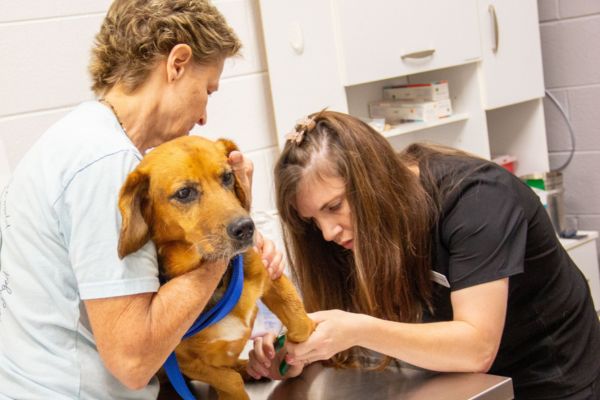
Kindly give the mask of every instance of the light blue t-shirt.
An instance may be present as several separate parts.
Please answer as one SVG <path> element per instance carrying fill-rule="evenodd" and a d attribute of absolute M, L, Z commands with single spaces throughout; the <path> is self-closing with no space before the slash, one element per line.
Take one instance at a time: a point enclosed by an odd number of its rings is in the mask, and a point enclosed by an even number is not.
<path fill-rule="evenodd" d="M 119 191 L 128 174 L 143 157 L 122 130 L 110 109 L 95 101 L 82 104 L 50 128 L 22 159 L 0 199 L 0 399 L 156 399 L 158 390 L 156 379 L 145 389 L 130 391 L 111 375 L 101 362 L 87 318 L 82 300 L 158 291 L 159 286 L 156 252 L 151 242 L 134 254 L 121 261 L 116 253 L 121 219 L 117 205 Z"/>

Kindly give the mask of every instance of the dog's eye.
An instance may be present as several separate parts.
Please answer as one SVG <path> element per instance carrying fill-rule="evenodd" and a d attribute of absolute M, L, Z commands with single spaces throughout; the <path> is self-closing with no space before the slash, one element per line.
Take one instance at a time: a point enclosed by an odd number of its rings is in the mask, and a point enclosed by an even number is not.
<path fill-rule="evenodd" d="M 232 187 L 235 181 L 234 173 L 232 172 L 225 172 L 222 177 L 222 181 L 224 186 L 228 187 Z"/>
<path fill-rule="evenodd" d="M 198 196 L 198 192 L 195 188 L 191 187 L 185 187 L 181 189 L 180 189 L 172 196 L 174 199 L 183 203 L 187 203 L 192 201 L 195 200 Z"/>

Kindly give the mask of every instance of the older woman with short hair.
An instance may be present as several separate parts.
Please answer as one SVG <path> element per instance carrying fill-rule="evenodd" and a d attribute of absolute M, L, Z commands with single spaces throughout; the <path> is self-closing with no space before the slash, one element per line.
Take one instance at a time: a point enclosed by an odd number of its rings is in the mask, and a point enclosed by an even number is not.
<path fill-rule="evenodd" d="M 195 124 L 205 124 L 208 96 L 217 90 L 225 59 L 238 53 L 241 45 L 236 35 L 216 8 L 206 0 L 116 0 L 112 4 L 97 36 L 90 67 L 94 91 L 100 100 L 82 103 L 46 132 L 21 161 L 3 195 L 0 216 L 1 250 L 0 276 L 4 277 L 0 311 L 0 398 L 74 398 L 149 399 L 157 397 L 158 385 L 153 376 L 206 305 L 227 266 L 227 260 L 216 262 L 173 279 L 159 287 L 156 251 L 151 241 L 135 253 L 121 260 L 117 255 L 120 220 L 116 203 L 119 190 L 126 177 L 149 149 L 171 139 L 188 134 Z M 252 167 L 238 152 L 229 156 L 232 166 L 249 190 Z M 267 240 L 261 249 L 274 278 L 281 272 L 281 256 Z"/>

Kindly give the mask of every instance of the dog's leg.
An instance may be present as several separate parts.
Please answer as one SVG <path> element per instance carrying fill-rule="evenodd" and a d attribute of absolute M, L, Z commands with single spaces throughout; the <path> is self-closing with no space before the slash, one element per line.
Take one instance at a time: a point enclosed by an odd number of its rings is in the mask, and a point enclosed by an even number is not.
<path fill-rule="evenodd" d="M 216 367 L 208 365 L 197 358 L 192 362 L 188 363 L 185 367 L 181 366 L 183 374 L 192 379 L 204 382 L 210 385 L 217 391 L 219 400 L 249 400 L 249 397 L 244 388 L 244 383 L 241 375 L 232 368 L 224 367 Z"/>
<path fill-rule="evenodd" d="M 239 373 L 242 378 L 243 382 L 252 382 L 257 381 L 247 373 L 247 369 L 246 368 L 248 363 L 248 359 L 238 359 L 235 366 L 232 368 L 238 373 Z"/>
<path fill-rule="evenodd" d="M 314 329 L 314 323 L 307 315 L 302 302 L 294 286 L 287 277 L 281 276 L 278 280 L 273 280 L 263 295 L 262 300 L 267 307 L 279 318 L 288 331 L 287 335 L 288 339 L 294 342 L 302 342 L 307 339 Z"/>

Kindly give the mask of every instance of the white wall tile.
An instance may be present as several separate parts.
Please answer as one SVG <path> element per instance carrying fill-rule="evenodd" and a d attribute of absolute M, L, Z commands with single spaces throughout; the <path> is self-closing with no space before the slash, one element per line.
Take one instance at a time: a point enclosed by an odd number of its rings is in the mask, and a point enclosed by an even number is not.
<path fill-rule="evenodd" d="M 0 52 L 2 59 L 0 66 L 0 85 L 2 92 L 0 99 L 0 116 L 73 105 L 92 97 L 87 69 L 93 38 L 101 23 L 102 15 L 71 17 L 61 19 L 22 23 L 0 24 Z"/>
<path fill-rule="evenodd" d="M 600 86 L 597 85 L 570 89 L 568 93 L 570 113 L 573 127 L 577 138 L 577 149 L 586 151 L 595 150 L 600 150 L 600 134 L 599 130 L 600 122 L 600 113 L 598 112 L 600 103 Z M 597 183 L 600 184 L 600 179 Z"/>
<path fill-rule="evenodd" d="M 562 171 L 563 175 L 563 183 L 565 190 L 565 206 L 567 214 L 600 214 L 600 185 L 597 184 L 598 180 L 595 171 L 600 171 L 600 152 L 596 151 L 585 152 L 579 151 L 575 155 L 568 167 Z M 551 167 L 558 167 L 564 163 L 568 155 L 567 153 L 551 154 L 549 155 Z M 593 228 L 599 230 L 600 226 Z"/>
<path fill-rule="evenodd" d="M 108 9 L 112 0 L 28 0 L 26 3 L 22 0 L 4 0 L 0 2 L 0 22 L 29 20 L 33 19 L 59 17 L 65 16 L 104 12 Z"/>
<path fill-rule="evenodd" d="M 539 18 L 540 21 L 546 21 L 558 19 L 558 0 L 538 0 L 538 4 Z"/>
<path fill-rule="evenodd" d="M 234 140 L 243 151 L 247 152 L 276 146 L 276 137 L 270 93 L 266 74 L 262 73 L 225 79 L 221 81 L 219 91 L 212 95 L 207 108 L 208 122 L 204 127 L 197 126 L 193 129 L 192 133 L 214 138 L 225 137 Z"/>
<path fill-rule="evenodd" d="M 600 83 L 600 14 L 598 16 L 541 24 L 541 39 L 545 81 L 546 87 L 555 88 Z"/>
<path fill-rule="evenodd" d="M 559 12 L 561 18 L 570 18 L 572 17 L 588 15 L 600 12 L 600 2 L 596 0 L 559 0 Z"/>

